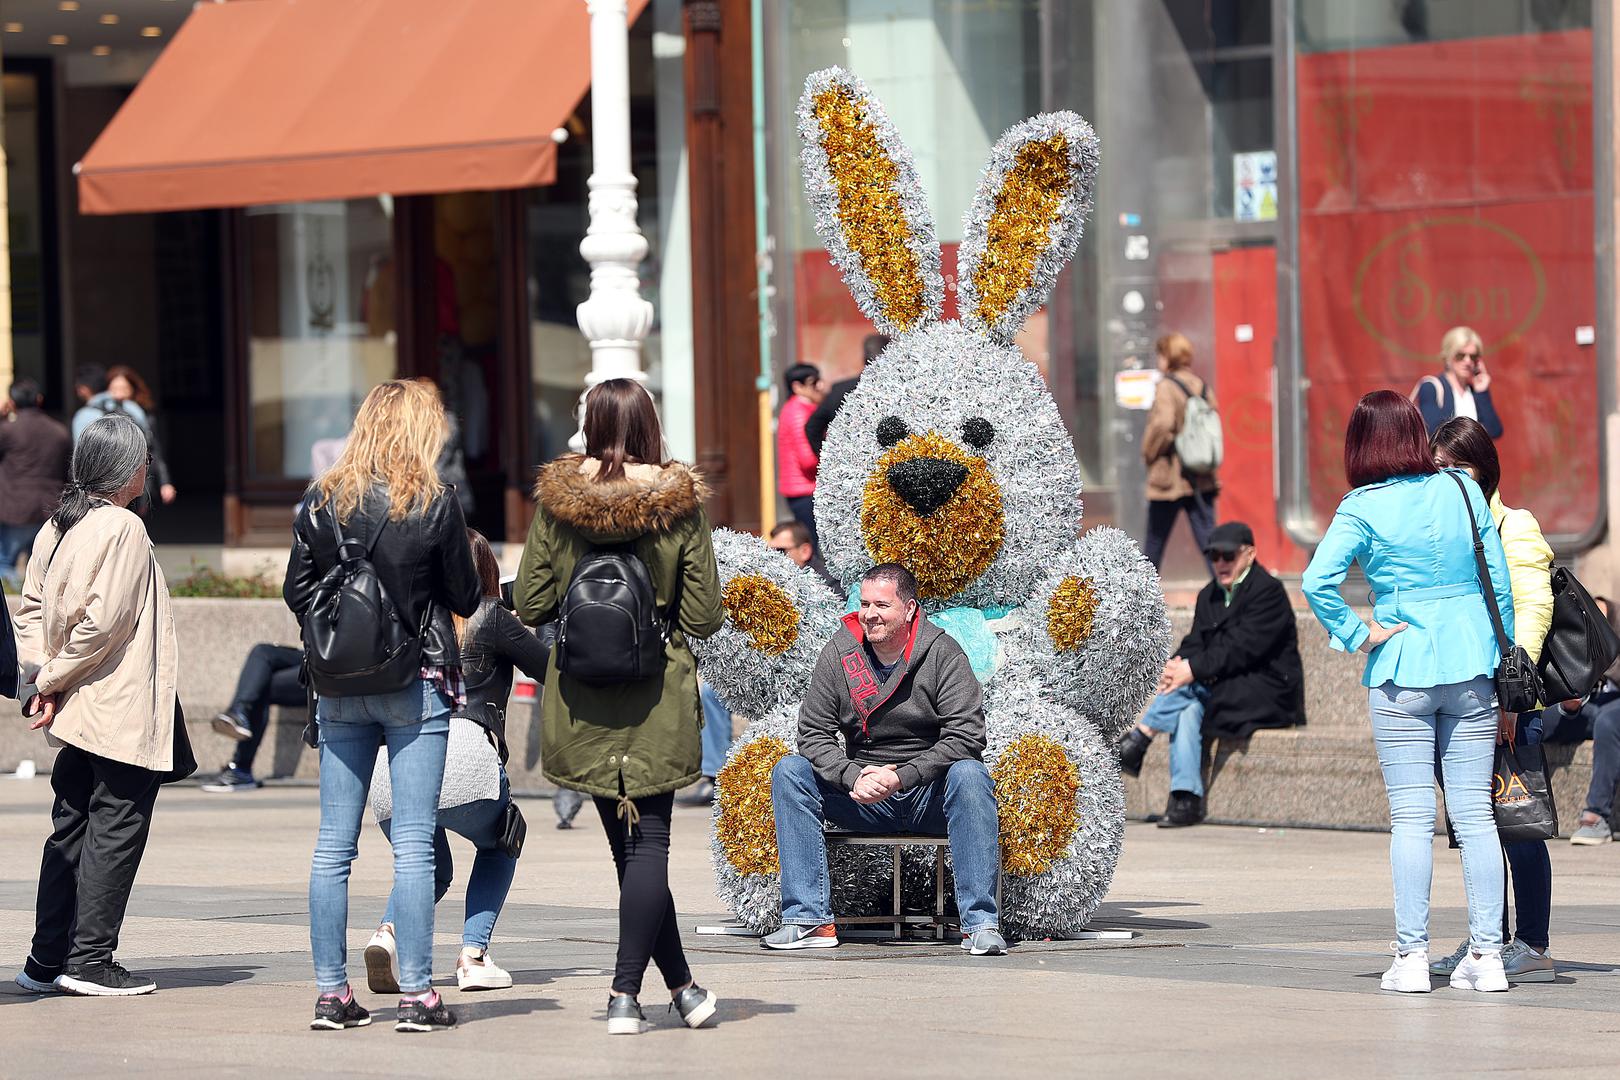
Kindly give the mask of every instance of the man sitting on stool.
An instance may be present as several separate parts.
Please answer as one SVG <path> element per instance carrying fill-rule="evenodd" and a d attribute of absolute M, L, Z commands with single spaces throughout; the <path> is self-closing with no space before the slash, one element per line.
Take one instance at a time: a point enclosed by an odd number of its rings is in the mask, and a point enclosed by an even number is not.
<path fill-rule="evenodd" d="M 1007 949 L 998 927 L 999 832 L 993 784 L 982 759 L 986 737 L 981 688 L 960 645 L 927 619 L 916 598 L 916 580 L 901 565 L 889 563 L 868 570 L 861 583 L 859 612 L 851 613 L 820 655 L 799 717 L 799 754 L 786 756 L 772 770 L 772 795 L 781 872 L 783 927 L 761 941 L 771 949 L 835 948 L 838 944 L 831 905 L 824 823 L 868 834 L 948 834 L 964 950 L 976 955 L 1000 955 Z"/>
<path fill-rule="evenodd" d="M 1226 522 L 1211 531 L 1204 554 L 1212 563 L 1215 578 L 1197 596 L 1192 628 L 1162 672 L 1157 695 L 1138 724 L 1120 742 L 1121 770 L 1136 776 L 1155 732 L 1171 732 L 1169 801 L 1160 827 L 1190 826 L 1204 819 L 1202 763 L 1204 733 L 1226 738 L 1246 738 L 1254 729 L 1285 727 L 1304 723 L 1302 663 L 1298 649 L 1295 615 L 1283 585 L 1257 562 L 1252 529 L 1242 522 Z"/>

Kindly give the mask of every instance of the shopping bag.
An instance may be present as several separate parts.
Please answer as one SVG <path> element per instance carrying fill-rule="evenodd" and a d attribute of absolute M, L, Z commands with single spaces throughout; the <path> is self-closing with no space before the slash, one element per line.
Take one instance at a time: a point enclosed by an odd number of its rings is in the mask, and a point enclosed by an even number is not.
<path fill-rule="evenodd" d="M 1497 745 L 1493 781 L 1493 808 L 1500 838 L 1504 842 L 1557 839 L 1559 835 L 1557 811 L 1547 775 L 1542 747 L 1538 745 L 1515 745 L 1508 740 Z"/>

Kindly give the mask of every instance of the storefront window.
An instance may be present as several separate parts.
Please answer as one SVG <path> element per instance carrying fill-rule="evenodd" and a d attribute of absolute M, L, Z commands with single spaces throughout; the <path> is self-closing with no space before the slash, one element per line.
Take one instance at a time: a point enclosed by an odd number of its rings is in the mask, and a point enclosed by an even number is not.
<path fill-rule="evenodd" d="M 3 86 L 6 175 L 9 203 L 11 342 L 15 378 L 31 378 L 43 389 L 51 387 L 47 368 L 46 249 L 49 233 L 41 184 L 41 88 L 39 78 L 31 73 L 6 73 Z"/>
<path fill-rule="evenodd" d="M 373 386 L 396 375 L 396 279 L 392 241 L 392 200 L 381 198 L 259 207 L 246 210 L 249 300 L 248 473 L 257 480 L 303 481 L 334 461 L 359 403 Z"/>
<path fill-rule="evenodd" d="M 1345 421 L 1362 394 L 1385 386 L 1408 393 L 1424 378 L 1442 374 L 1441 340 L 1451 326 L 1469 325 L 1482 337 L 1491 398 L 1501 421 L 1502 492 L 1509 504 L 1532 508 L 1546 533 L 1573 538 L 1596 527 L 1600 511 L 1593 192 L 1593 41 L 1590 3 L 1387 4 L 1297 0 L 1294 74 L 1297 84 L 1298 339 L 1305 440 L 1294 498 L 1316 532 L 1324 528 L 1345 488 L 1340 455 Z"/>

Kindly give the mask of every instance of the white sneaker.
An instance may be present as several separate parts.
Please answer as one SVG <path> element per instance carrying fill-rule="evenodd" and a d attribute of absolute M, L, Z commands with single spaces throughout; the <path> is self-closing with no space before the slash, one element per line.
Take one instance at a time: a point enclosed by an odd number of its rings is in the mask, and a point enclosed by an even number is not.
<path fill-rule="evenodd" d="M 1509 985 L 1504 971 L 1502 953 L 1498 950 L 1475 951 L 1471 949 L 1458 965 L 1450 979 L 1450 984 L 1453 988 L 1474 990 L 1484 992 L 1500 992 L 1508 990 Z"/>
<path fill-rule="evenodd" d="M 496 965 L 488 956 L 487 950 L 473 951 L 464 949 L 460 954 L 456 967 L 456 976 L 458 988 L 463 991 L 493 990 L 510 988 L 514 983 L 510 974 Z"/>
<path fill-rule="evenodd" d="M 1538 982 L 1554 982 L 1556 978 L 1556 968 L 1549 952 L 1538 952 L 1523 942 L 1516 939 L 1504 948 L 1501 957 L 1505 975 L 1509 983 Z"/>
<path fill-rule="evenodd" d="M 385 924 L 377 929 L 364 951 L 364 961 L 367 973 L 368 988 L 372 993 L 399 994 L 397 948 L 392 926 Z"/>
<path fill-rule="evenodd" d="M 1465 940 L 1448 956 L 1432 961 L 1429 965 L 1429 970 L 1432 975 L 1449 978 L 1467 954 L 1470 947 L 1470 942 Z"/>
<path fill-rule="evenodd" d="M 1392 949 L 1397 949 L 1395 960 L 1381 979 L 1381 989 L 1404 993 L 1427 993 L 1432 991 L 1427 949 L 1415 949 L 1401 954 L 1395 945 Z"/>

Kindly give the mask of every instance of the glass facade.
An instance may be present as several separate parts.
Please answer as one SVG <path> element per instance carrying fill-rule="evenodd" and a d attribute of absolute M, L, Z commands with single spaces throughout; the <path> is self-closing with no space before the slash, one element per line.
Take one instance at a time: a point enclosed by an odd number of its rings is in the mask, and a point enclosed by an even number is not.
<path fill-rule="evenodd" d="M 1088 236 L 1048 307 L 1020 339 L 1068 418 L 1085 477 L 1088 524 L 1114 523 L 1141 537 L 1145 523 L 1144 470 L 1138 449 L 1157 336 L 1179 330 L 1195 344 L 1195 370 L 1214 382 L 1228 443 L 1217 517 L 1249 521 L 1268 565 L 1299 570 L 1345 487 L 1339 460 L 1347 411 L 1362 393 L 1389 386 L 1405 392 L 1438 368 L 1439 339 L 1450 325 L 1471 324 L 1483 335 L 1506 433 L 1501 443 L 1506 498 L 1534 510 L 1549 532 L 1574 537 L 1599 519 L 1594 215 L 1592 4 L 1554 0 L 1388 3 L 1383 0 L 900 0 L 814 0 L 785 5 L 766 26 L 769 226 L 775 241 L 772 366 L 814 362 L 834 379 L 855 373 L 865 323 L 815 238 L 801 186 L 794 109 L 805 74 L 834 63 L 847 67 L 873 87 L 914 152 L 940 228 L 949 276 L 964 213 L 989 148 L 1005 127 L 1041 109 L 1074 108 L 1094 124 L 1103 144 L 1103 167 Z M 1207 573 L 1184 525 L 1167 551 L 1166 578 L 1197 579 Z M 1559 454 L 1580 464 L 1552 469 Z"/>
<path fill-rule="evenodd" d="M 381 198 L 257 207 L 245 210 L 247 237 L 248 348 L 247 475 L 257 481 L 305 481 L 335 460 L 356 408 L 373 385 L 396 375 L 397 310 L 391 198 Z"/>

